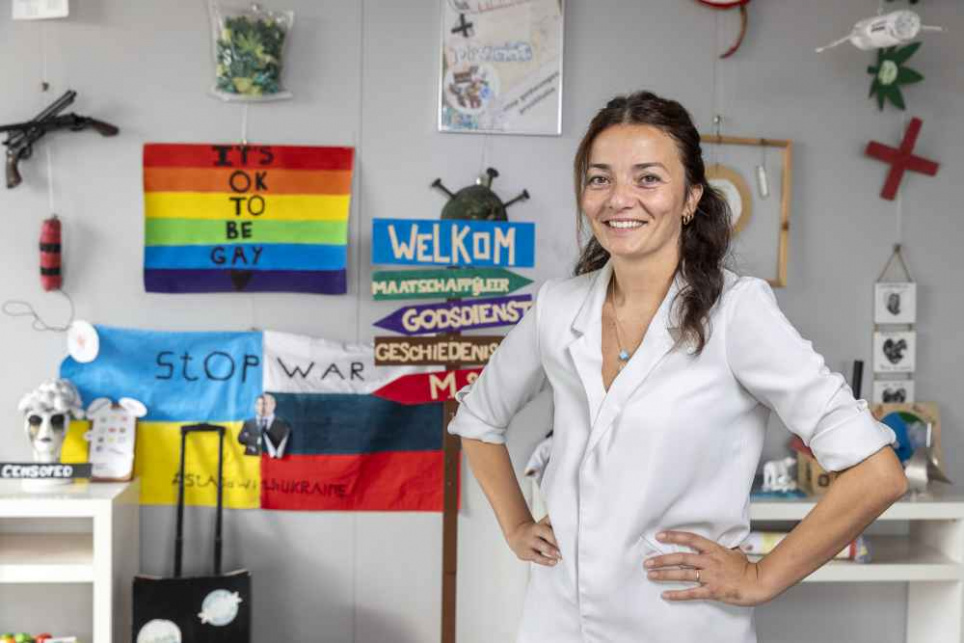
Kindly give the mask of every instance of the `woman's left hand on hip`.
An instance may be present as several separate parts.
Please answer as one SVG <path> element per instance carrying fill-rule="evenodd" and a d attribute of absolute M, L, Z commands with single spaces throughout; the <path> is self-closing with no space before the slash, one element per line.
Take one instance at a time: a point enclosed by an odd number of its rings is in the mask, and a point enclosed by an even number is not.
<path fill-rule="evenodd" d="M 659 581 L 677 581 L 699 583 L 699 585 L 690 589 L 663 592 L 662 598 L 672 601 L 703 600 L 715 600 L 734 605 L 751 606 L 761 604 L 773 597 L 762 581 L 758 564 L 750 561 L 740 549 L 728 549 L 713 541 L 692 533 L 679 531 L 665 531 L 656 536 L 660 542 L 682 545 L 693 549 L 697 553 L 678 553 L 659 555 L 647 559 L 644 564 L 649 579 Z"/>

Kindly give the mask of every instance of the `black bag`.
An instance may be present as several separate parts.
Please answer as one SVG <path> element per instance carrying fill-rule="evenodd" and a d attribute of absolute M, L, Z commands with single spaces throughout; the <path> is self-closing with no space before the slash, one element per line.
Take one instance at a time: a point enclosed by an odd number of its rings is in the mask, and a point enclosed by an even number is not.
<path fill-rule="evenodd" d="M 251 574 L 245 569 L 221 575 L 224 426 L 199 424 L 181 427 L 181 449 L 174 566 L 174 578 L 135 576 L 133 586 L 133 643 L 150 643 L 154 641 L 179 640 L 185 643 L 245 643 L 250 641 L 251 599 Z M 185 449 L 187 434 L 217 432 L 219 437 L 217 504 L 213 575 L 182 578 Z M 174 634 L 179 629 L 179 638 L 164 638 Z"/>

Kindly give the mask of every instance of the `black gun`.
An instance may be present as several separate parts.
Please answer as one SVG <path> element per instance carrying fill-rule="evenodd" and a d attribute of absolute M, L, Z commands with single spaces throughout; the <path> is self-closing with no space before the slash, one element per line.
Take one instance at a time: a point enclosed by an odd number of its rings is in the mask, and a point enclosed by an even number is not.
<path fill-rule="evenodd" d="M 19 162 L 32 156 L 33 146 L 46 132 L 62 129 L 77 131 L 91 127 L 104 136 L 113 136 L 120 132 L 118 128 L 108 123 L 72 113 L 60 116 L 60 113 L 76 99 L 76 91 L 69 90 L 29 122 L 0 126 L 0 133 L 7 133 L 7 138 L 3 144 L 7 147 L 6 156 L 6 179 L 8 188 L 14 188 L 23 181 L 19 171 Z"/>

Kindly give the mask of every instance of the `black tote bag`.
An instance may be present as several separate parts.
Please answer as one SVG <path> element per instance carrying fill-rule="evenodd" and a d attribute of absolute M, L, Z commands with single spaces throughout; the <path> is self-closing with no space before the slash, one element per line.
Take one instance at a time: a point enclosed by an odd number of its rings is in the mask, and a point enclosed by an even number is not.
<path fill-rule="evenodd" d="M 175 547 L 174 575 L 171 579 L 139 575 L 133 579 L 133 624 L 132 643 L 155 643 L 178 640 L 184 643 L 249 643 L 251 614 L 251 573 L 243 569 L 225 574 L 221 574 L 223 498 L 223 473 L 224 427 L 208 424 L 200 424 L 181 427 L 181 445 L 179 487 Z M 213 574 L 205 576 L 182 577 L 185 451 L 188 434 L 218 432 L 219 438 L 218 480 Z"/>

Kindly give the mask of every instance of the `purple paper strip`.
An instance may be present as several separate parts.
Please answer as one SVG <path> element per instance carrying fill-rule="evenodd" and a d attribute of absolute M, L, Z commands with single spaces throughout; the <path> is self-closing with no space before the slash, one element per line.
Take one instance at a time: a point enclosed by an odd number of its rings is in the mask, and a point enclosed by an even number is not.
<path fill-rule="evenodd" d="M 496 327 L 517 324 L 532 304 L 532 295 L 517 296 L 438 303 L 404 307 L 373 323 L 377 327 L 407 335 L 422 335 Z"/>
<path fill-rule="evenodd" d="M 221 270 L 174 270 L 152 269 L 144 271 L 144 283 L 146 292 L 177 293 L 247 292 L 282 292 L 328 294 L 345 294 L 347 290 L 346 270 L 319 271 L 243 271 Z"/>

